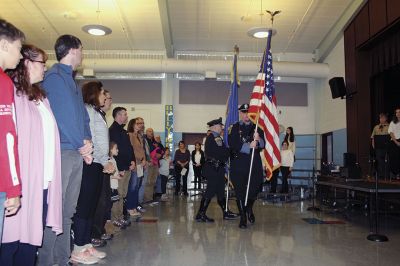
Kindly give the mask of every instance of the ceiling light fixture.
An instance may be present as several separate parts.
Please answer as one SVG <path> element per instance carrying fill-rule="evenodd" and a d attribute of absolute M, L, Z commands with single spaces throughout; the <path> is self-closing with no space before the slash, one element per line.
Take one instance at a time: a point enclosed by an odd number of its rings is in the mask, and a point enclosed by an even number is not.
<path fill-rule="evenodd" d="M 253 27 L 248 30 L 247 32 L 248 36 L 260 39 L 269 37 L 270 31 L 273 37 L 277 32 L 276 29 L 273 28 L 274 16 L 282 12 L 280 11 L 272 11 L 266 10 L 264 11 L 270 15 L 271 25 L 271 27 L 268 27 L 264 26 L 263 19 L 264 14 L 263 9 L 263 0 L 260 0 L 260 14 L 259 12 L 260 20 L 260 26 Z"/>
<path fill-rule="evenodd" d="M 101 36 L 108 35 L 112 33 L 112 30 L 109 28 L 100 24 L 104 24 L 101 21 L 100 16 L 101 12 L 100 7 L 100 0 L 97 0 L 97 8 L 96 12 L 97 16 L 97 23 L 99 24 L 92 24 L 83 26 L 82 29 L 85 32 L 91 35 L 97 36 Z"/>
<path fill-rule="evenodd" d="M 248 36 L 261 39 L 263 38 L 267 38 L 269 34 L 269 30 L 270 31 L 272 32 L 272 36 L 274 36 L 277 32 L 276 30 L 272 28 L 262 27 L 251 27 L 247 32 Z"/>
<path fill-rule="evenodd" d="M 93 25 L 86 25 L 82 27 L 82 30 L 87 33 L 93 35 L 97 36 L 101 36 L 108 35 L 112 33 L 112 30 L 109 28 L 105 26 L 96 24 L 91 24 Z"/>

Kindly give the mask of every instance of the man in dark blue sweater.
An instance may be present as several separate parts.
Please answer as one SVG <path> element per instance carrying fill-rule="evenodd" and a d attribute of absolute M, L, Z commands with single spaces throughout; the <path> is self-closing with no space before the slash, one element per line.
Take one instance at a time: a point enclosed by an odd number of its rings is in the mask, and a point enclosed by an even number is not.
<path fill-rule="evenodd" d="M 70 257 L 70 233 L 72 221 L 71 219 L 76 211 L 76 206 L 79 195 L 82 176 L 83 160 L 89 165 L 92 161 L 92 156 L 93 146 L 91 140 L 91 134 L 89 126 L 89 117 L 83 102 L 82 94 L 73 77 L 73 73 L 81 63 L 82 59 L 82 46 L 81 42 L 77 37 L 70 35 L 63 35 L 58 38 L 55 45 L 56 56 L 59 63 L 54 64 L 50 70 L 46 73 L 43 83 L 43 87 L 46 92 L 59 129 L 61 145 L 62 194 L 63 204 L 63 234 L 57 236 L 47 227 L 44 233 L 43 245 L 39 252 L 39 258 L 38 265 L 67 265 Z M 83 252 L 80 252 L 80 262 L 85 263 L 98 261 L 98 259 Z"/>

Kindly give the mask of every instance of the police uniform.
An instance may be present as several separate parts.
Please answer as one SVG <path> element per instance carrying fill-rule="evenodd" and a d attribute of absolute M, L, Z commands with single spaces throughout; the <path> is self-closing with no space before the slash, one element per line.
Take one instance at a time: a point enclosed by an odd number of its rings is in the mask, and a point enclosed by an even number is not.
<path fill-rule="evenodd" d="M 256 129 L 256 125 L 250 121 L 246 123 L 243 121 L 239 121 L 232 126 L 229 130 L 228 140 L 231 150 L 230 173 L 230 177 L 234 186 L 236 195 L 238 208 L 241 216 L 239 227 L 242 228 L 247 228 L 247 217 L 250 223 L 255 223 L 255 218 L 252 208 L 263 183 L 263 170 L 260 152 L 264 147 L 265 144 L 263 131 L 258 127 L 257 131 L 260 137 L 254 152 L 254 154 L 248 198 L 247 206 L 245 206 L 245 202 L 248 180 L 251 161 L 252 151 L 250 144 L 254 139 L 253 137 Z M 239 107 L 239 111 L 243 112 L 247 112 L 249 107 L 248 104 L 244 104 Z"/>
<path fill-rule="evenodd" d="M 225 198 L 224 200 L 225 176 L 225 166 L 229 156 L 229 149 L 225 145 L 223 140 L 218 132 L 211 131 L 213 132 L 207 136 L 205 143 L 205 153 L 206 161 L 202 170 L 203 174 L 207 181 L 207 187 L 202 199 L 199 210 L 196 216 L 196 220 L 200 222 L 214 222 L 212 218 L 207 217 L 205 213 L 212 198 L 217 194 L 218 203 L 222 209 L 224 219 L 232 219 L 237 216 L 228 211 L 226 213 L 224 209 Z M 206 124 L 211 127 L 220 124 L 222 127 L 222 117 L 211 121 Z"/>

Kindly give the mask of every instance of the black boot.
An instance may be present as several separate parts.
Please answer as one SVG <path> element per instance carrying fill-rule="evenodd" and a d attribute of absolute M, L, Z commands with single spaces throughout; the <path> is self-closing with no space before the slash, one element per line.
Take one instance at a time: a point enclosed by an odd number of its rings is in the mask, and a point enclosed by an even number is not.
<path fill-rule="evenodd" d="M 225 198 L 219 199 L 218 198 L 218 203 L 221 208 L 223 212 L 223 219 L 226 220 L 232 220 L 237 218 L 238 216 L 238 214 L 231 212 L 228 207 L 228 209 L 229 210 L 225 211 L 225 207 L 226 199 Z"/>
<path fill-rule="evenodd" d="M 240 216 L 240 219 L 239 228 L 243 229 L 247 228 L 247 221 L 246 212 L 246 208 L 244 204 L 244 201 L 238 200 L 237 199 L 237 204 Z"/>
<path fill-rule="evenodd" d="M 253 211 L 253 205 L 255 201 L 254 199 L 248 199 L 247 206 L 246 206 L 248 221 L 252 224 L 256 223 L 255 222 L 255 217 Z"/>
<path fill-rule="evenodd" d="M 202 198 L 201 201 L 199 210 L 195 218 L 197 222 L 214 222 L 214 219 L 207 217 L 206 212 L 206 211 L 211 200 L 211 199 L 206 198 Z"/>

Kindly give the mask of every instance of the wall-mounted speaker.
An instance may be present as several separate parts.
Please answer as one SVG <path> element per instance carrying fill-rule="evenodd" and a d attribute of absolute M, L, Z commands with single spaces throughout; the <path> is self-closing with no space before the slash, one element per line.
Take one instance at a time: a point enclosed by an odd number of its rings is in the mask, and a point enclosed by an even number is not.
<path fill-rule="evenodd" d="M 329 80 L 329 85 L 331 90 L 332 96 L 333 99 L 346 96 L 346 88 L 345 84 L 344 79 L 343 77 L 335 77 Z"/>

